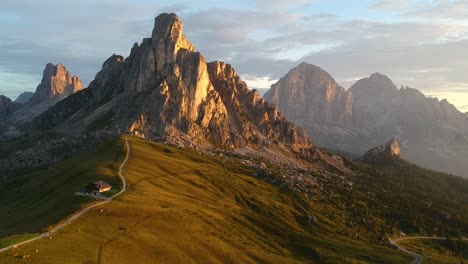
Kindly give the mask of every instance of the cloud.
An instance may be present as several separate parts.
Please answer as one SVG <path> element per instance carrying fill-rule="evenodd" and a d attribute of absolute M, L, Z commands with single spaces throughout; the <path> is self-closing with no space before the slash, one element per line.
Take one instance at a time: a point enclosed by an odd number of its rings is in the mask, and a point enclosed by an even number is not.
<path fill-rule="evenodd" d="M 433 19 L 451 20 L 460 19 L 468 19 L 468 2 L 464 0 L 437 0 L 426 3 L 418 3 L 413 5 L 413 9 L 406 12 L 406 16 L 413 16 L 422 18 Z"/>
<path fill-rule="evenodd" d="M 271 79 L 270 77 L 262 76 L 264 77 L 253 76 L 246 74 L 244 75 L 242 75 L 241 78 L 247 83 L 248 83 L 250 89 L 266 89 L 270 88 L 272 84 L 276 83 L 279 80 L 275 79 Z"/>
<path fill-rule="evenodd" d="M 87 0 L 79 1 L 61 1 L 60 4 L 52 0 L 43 0 L 39 6 L 36 1 L 30 0 L 17 1 L 3 0 L 0 15 L 0 28 L 2 32 L 0 39 L 0 55 L 1 59 L 0 72 L 22 74 L 26 79 L 28 74 L 41 74 L 45 64 L 49 62 L 63 64 L 87 83 L 91 81 L 105 59 L 114 52 L 126 55 L 134 42 L 140 42 L 142 38 L 151 33 L 154 15 L 169 7 L 151 3 L 139 4 L 125 0 L 104 0 L 99 2 Z"/>
<path fill-rule="evenodd" d="M 405 8 L 409 6 L 410 2 L 409 0 L 381 0 L 372 4 L 371 7 L 378 10 L 392 12 L 404 10 Z"/>

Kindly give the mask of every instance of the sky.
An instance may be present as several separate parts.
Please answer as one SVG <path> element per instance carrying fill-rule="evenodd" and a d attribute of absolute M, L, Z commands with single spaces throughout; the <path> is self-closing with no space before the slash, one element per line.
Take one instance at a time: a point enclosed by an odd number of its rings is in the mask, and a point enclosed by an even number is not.
<path fill-rule="evenodd" d="M 14 99 L 23 91 L 34 91 L 40 81 L 43 69 L 48 62 L 64 64 L 72 73 L 79 76 L 86 85 L 92 80 L 106 58 L 115 53 L 127 56 L 134 42 L 141 42 L 143 38 L 151 36 L 154 17 L 163 12 L 173 12 L 179 15 L 184 24 L 184 33 L 208 61 L 219 60 L 231 64 L 251 88 L 268 88 L 292 68 L 303 61 L 319 66 L 328 71 L 345 89 L 358 80 L 376 72 L 389 76 L 398 86 L 405 85 L 419 89 L 428 96 L 447 99 L 463 112 L 468 112 L 468 0 L 462 0 L 301 0 L 162 1 L 154 0 L 41 0 L 39 5 L 37 0 L 1 0 L 0 21 L 0 93 Z"/>

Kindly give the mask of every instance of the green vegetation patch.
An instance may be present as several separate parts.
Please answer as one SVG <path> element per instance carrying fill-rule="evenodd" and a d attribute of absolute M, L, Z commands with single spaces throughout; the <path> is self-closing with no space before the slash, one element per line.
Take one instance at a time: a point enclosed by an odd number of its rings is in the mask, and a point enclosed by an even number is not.
<path fill-rule="evenodd" d="M 0 248 L 3 248 L 17 243 L 23 241 L 36 237 L 39 234 L 24 234 L 20 235 L 14 235 L 5 237 L 0 239 Z"/>
<path fill-rule="evenodd" d="M 413 240 L 407 240 L 399 242 L 399 246 L 400 245 L 407 249 L 415 252 L 419 254 L 423 257 L 423 263 L 427 264 L 438 263 L 454 264 L 467 263 L 468 261 L 468 241 L 465 241 L 457 239 L 448 239 L 444 240 L 432 239 L 415 239 Z"/>
<path fill-rule="evenodd" d="M 98 145 L 91 151 L 86 152 L 44 168 L 30 170 L 19 173 L 6 183 L 0 185 L 0 237 L 10 236 L 15 234 L 32 233 L 47 231 L 51 226 L 56 224 L 86 204 L 95 200 L 85 197 L 76 196 L 75 192 L 79 191 L 90 181 L 102 180 L 111 184 L 115 190 L 121 189 L 121 182 L 117 172 L 119 166 L 124 157 L 124 151 L 121 140 L 116 140 Z"/>

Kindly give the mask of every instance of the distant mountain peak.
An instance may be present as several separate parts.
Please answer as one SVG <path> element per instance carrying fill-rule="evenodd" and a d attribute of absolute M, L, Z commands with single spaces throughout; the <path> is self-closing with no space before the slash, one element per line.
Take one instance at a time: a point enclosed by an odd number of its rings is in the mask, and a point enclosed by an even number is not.
<path fill-rule="evenodd" d="M 28 102 L 34 95 L 34 92 L 30 92 L 26 91 L 22 93 L 16 98 L 15 102 L 23 104 Z"/>
<path fill-rule="evenodd" d="M 336 82 L 332 76 L 326 71 L 320 67 L 316 65 L 305 62 L 302 62 L 291 70 L 290 71 L 287 75 L 291 74 L 295 72 L 299 72 L 305 75 L 310 74 L 316 74 L 320 75 L 323 79 L 327 81 Z"/>
<path fill-rule="evenodd" d="M 61 64 L 55 65 L 51 63 L 46 64 L 41 82 L 36 89 L 34 96 L 30 99 L 30 103 L 35 104 L 43 102 L 44 100 L 51 99 L 55 101 L 58 101 L 78 91 L 84 89 L 81 80 L 77 76 L 73 75 Z"/>
<path fill-rule="evenodd" d="M 372 73 L 369 78 L 372 79 L 379 79 L 384 80 L 389 79 L 389 77 L 383 74 L 376 72 L 374 73 Z"/>
<path fill-rule="evenodd" d="M 20 106 L 20 104 L 16 102 L 14 102 L 9 98 L 3 95 L 0 95 L 0 118 L 7 116 L 17 110 Z"/>
<path fill-rule="evenodd" d="M 380 156 L 382 155 L 385 157 L 392 157 L 401 158 L 401 151 L 397 138 L 393 138 L 388 142 L 384 144 L 378 146 L 371 149 L 364 154 L 361 159 L 365 161 L 371 161 L 376 159 Z"/>
<path fill-rule="evenodd" d="M 373 73 L 369 77 L 358 80 L 355 84 L 351 86 L 349 90 L 354 94 L 359 93 L 375 94 L 378 93 L 384 95 L 387 93 L 397 93 L 398 89 L 391 79 L 387 76 L 379 73 Z"/>
<path fill-rule="evenodd" d="M 276 83 L 272 85 L 272 87 L 264 96 L 265 100 L 274 103 L 282 113 L 291 120 L 299 125 L 308 129 L 318 124 L 328 126 L 332 126 L 335 122 L 345 125 L 350 125 L 352 121 L 352 95 L 336 83 L 335 79 L 326 71 L 319 67 L 305 62 L 303 62 L 291 70 Z M 317 135 L 312 133 L 312 139 Z"/>

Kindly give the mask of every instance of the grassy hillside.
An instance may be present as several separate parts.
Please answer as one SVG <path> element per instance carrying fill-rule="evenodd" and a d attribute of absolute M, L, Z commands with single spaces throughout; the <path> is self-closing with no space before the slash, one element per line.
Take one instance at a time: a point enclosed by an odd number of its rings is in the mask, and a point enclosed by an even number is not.
<path fill-rule="evenodd" d="M 400 245 L 410 250 L 418 253 L 422 255 L 425 264 L 437 264 L 441 263 L 448 264 L 453 264 L 468 263 L 468 241 L 456 240 L 457 239 L 441 240 L 422 239 L 420 240 L 411 240 L 403 241 L 399 242 Z"/>
<path fill-rule="evenodd" d="M 204 263 L 405 263 L 413 259 L 394 250 L 374 244 L 365 240 L 358 241 L 350 238 L 347 234 L 353 231 L 346 226 L 328 217 L 329 211 L 316 204 L 312 204 L 295 194 L 252 177 L 255 172 L 240 164 L 221 160 L 186 149 L 174 148 L 130 137 L 131 153 L 124 174 L 128 182 L 128 190 L 114 201 L 94 209 L 66 228 L 53 235 L 52 239 L 42 239 L 0 255 L 0 263 Z M 319 221 L 314 223 L 308 221 L 308 215 L 315 215 Z M 25 255 L 30 255 L 25 260 L 21 257 Z"/>
<path fill-rule="evenodd" d="M 14 178 L 0 185 L 0 237 L 29 233 L 34 233 L 47 230 L 49 226 L 53 225 L 80 208 L 85 204 L 92 202 L 89 198 L 75 196 L 74 193 L 83 188 L 88 182 L 96 180 L 103 180 L 112 184 L 115 190 L 120 188 L 120 179 L 115 175 L 120 163 L 123 159 L 122 142 L 114 140 L 97 146 L 94 150 L 83 153 L 75 157 L 45 168 L 26 171 L 17 172 Z M 0 240 L 0 244 L 13 238 Z"/>

